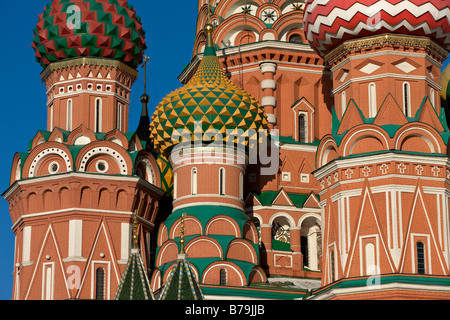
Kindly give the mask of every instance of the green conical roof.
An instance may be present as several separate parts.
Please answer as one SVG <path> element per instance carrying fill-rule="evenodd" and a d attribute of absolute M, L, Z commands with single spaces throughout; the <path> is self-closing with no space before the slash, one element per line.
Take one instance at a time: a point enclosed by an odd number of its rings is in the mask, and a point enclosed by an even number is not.
<path fill-rule="evenodd" d="M 204 300 L 204 298 L 200 288 L 193 274 L 190 263 L 186 259 L 184 254 L 180 254 L 178 259 L 174 267 L 170 273 L 161 295 L 160 300 Z"/>
<path fill-rule="evenodd" d="M 115 300 L 154 300 L 153 292 L 150 287 L 150 283 L 140 254 L 138 249 L 132 249 L 125 271 L 122 276 L 120 284 L 115 295 Z"/>

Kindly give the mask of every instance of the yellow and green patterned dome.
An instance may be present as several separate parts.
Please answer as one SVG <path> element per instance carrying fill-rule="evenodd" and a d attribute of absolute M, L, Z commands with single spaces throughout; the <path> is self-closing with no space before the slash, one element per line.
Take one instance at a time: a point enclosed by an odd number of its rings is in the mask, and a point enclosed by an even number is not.
<path fill-rule="evenodd" d="M 218 132 L 222 133 L 224 141 L 229 137 L 226 133 L 238 130 L 247 136 L 252 128 L 254 133 L 268 128 L 267 119 L 261 106 L 251 95 L 237 86 L 228 79 L 216 55 L 212 39 L 213 26 L 208 25 L 204 28 L 207 35 L 207 43 L 203 58 L 196 73 L 190 81 L 183 87 L 166 96 L 156 109 L 150 125 L 150 136 L 157 151 L 163 153 L 170 151 L 180 140 L 175 138 L 187 132 L 192 140 L 201 139 L 212 132 Z"/>
<path fill-rule="evenodd" d="M 448 103 L 450 103 L 450 62 L 446 67 L 442 73 L 441 80 L 441 85 L 442 89 L 441 90 L 441 97 Z"/>

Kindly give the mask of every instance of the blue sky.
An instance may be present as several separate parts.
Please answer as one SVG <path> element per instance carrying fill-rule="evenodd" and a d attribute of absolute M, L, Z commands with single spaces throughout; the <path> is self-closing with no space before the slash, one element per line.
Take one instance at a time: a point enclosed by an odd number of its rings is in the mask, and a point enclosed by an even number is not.
<path fill-rule="evenodd" d="M 40 79 L 41 67 L 35 60 L 31 44 L 33 37 L 32 30 L 36 24 L 38 15 L 43 12 L 43 8 L 49 0 L 23 0 L 19 2 L 0 0 L 0 30 L 4 30 L 1 44 L 0 57 L 3 73 L 0 79 L 0 109 L 3 115 L 0 119 L 0 144 L 2 156 L 0 158 L 0 193 L 6 191 L 9 186 L 10 169 L 15 152 L 26 151 L 28 142 L 34 137 L 38 130 L 46 130 L 46 102 L 45 87 Z M 151 113 L 164 96 L 181 86 L 177 79 L 185 64 L 189 63 L 193 48 L 197 14 L 197 0 L 188 0 L 157 1 L 151 0 L 128 0 L 137 10 L 138 15 L 142 17 L 144 28 L 147 32 L 146 38 L 148 48 L 145 54 L 150 57 L 148 90 L 151 100 L 149 108 Z M 0 300 L 9 300 L 12 296 L 12 273 L 14 269 L 14 236 L 11 228 L 12 224 L 6 200 L 0 197 Z M 141 107 L 139 99 L 143 89 L 143 81 L 142 76 L 133 86 L 130 110 L 130 129 L 137 127 Z"/>

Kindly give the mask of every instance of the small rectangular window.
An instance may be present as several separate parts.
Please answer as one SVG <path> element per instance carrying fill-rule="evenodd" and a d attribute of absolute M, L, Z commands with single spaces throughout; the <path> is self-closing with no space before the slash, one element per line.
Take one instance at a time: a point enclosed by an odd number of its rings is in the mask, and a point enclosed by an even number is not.
<path fill-rule="evenodd" d="M 417 273 L 420 274 L 425 274 L 425 259 L 424 246 L 423 242 L 417 242 L 416 247 L 417 254 L 416 258 L 417 262 Z"/>
<path fill-rule="evenodd" d="M 224 168 L 220 168 L 219 173 L 219 194 L 221 195 L 225 195 L 225 170 Z"/>
<path fill-rule="evenodd" d="M 195 168 L 193 168 L 191 172 L 191 193 L 192 195 L 196 195 L 197 193 L 197 169 Z"/>
<path fill-rule="evenodd" d="M 287 182 L 291 181 L 291 173 L 289 172 L 282 172 L 282 181 L 286 181 Z"/>

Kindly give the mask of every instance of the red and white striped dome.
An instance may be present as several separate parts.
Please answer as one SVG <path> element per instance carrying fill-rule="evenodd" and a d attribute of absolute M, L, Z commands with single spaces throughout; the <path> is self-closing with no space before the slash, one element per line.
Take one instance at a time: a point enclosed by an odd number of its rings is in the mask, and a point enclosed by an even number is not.
<path fill-rule="evenodd" d="M 304 17 L 304 29 L 311 46 L 322 56 L 344 41 L 357 38 L 376 34 L 389 33 L 423 36 L 428 36 L 450 52 L 450 0 L 307 0 Z"/>

